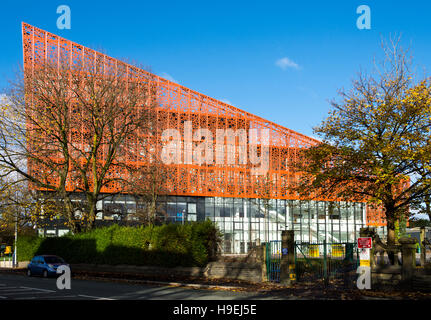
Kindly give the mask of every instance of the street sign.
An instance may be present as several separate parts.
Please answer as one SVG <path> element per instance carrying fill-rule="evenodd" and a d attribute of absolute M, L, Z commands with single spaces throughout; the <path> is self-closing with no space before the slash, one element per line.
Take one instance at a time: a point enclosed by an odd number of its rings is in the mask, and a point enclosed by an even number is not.
<path fill-rule="evenodd" d="M 363 266 L 370 267 L 370 248 L 360 248 L 359 250 L 358 248 L 359 254 L 360 266 Z"/>
<path fill-rule="evenodd" d="M 370 251 L 372 247 L 372 238 L 370 237 L 362 237 L 357 239 L 357 242 L 359 254 L 360 266 L 366 267 L 370 267 Z"/>
<path fill-rule="evenodd" d="M 282 255 L 287 255 L 288 253 L 288 249 L 287 248 L 283 248 L 282 251 Z"/>
<path fill-rule="evenodd" d="M 370 260 L 370 252 L 369 248 L 362 248 L 360 249 L 359 250 L 359 256 L 360 260 Z"/>
<path fill-rule="evenodd" d="M 372 238 L 370 237 L 362 237 L 357 239 L 358 249 L 371 249 L 372 247 Z"/>

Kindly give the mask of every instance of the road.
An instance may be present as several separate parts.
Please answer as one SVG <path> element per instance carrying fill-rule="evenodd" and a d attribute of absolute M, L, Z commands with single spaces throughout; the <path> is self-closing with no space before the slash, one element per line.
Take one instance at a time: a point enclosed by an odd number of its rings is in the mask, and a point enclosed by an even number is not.
<path fill-rule="evenodd" d="M 57 289 L 55 278 L 30 277 L 22 274 L 16 274 L 0 273 L 0 301 L 9 299 L 32 300 L 122 300 L 126 299 L 138 300 L 142 299 L 147 300 L 242 300 L 265 299 L 274 300 L 275 297 L 251 292 L 235 292 L 226 290 L 200 289 L 185 287 L 134 284 L 102 281 L 76 279 L 72 278 L 71 283 L 71 289 L 65 289 L 61 290 Z"/>

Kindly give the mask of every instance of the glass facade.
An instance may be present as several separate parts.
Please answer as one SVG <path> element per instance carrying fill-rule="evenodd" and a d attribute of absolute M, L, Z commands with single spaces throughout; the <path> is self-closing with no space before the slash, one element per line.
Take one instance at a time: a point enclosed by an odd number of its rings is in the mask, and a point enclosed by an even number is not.
<path fill-rule="evenodd" d="M 319 241 L 338 242 L 355 242 L 359 234 L 359 230 L 366 225 L 365 205 L 361 203 L 335 202 L 288 200 L 250 199 L 246 198 L 196 197 L 181 197 L 169 196 L 166 202 L 168 206 L 176 201 L 177 207 L 176 215 L 182 212 L 187 216 L 195 213 L 189 211 L 190 207 L 197 208 L 197 222 L 208 218 L 217 224 L 223 234 L 223 243 L 222 248 L 224 253 L 240 254 L 245 253 L 259 240 L 263 242 L 274 240 L 281 240 L 281 230 L 295 229 L 295 240 L 303 242 Z M 185 218 L 186 222 L 192 220 Z"/>
<path fill-rule="evenodd" d="M 209 219 L 215 222 L 223 233 L 223 242 L 222 247 L 223 253 L 241 254 L 245 253 L 259 241 L 264 242 L 275 240 L 281 240 L 281 230 L 295 229 L 295 240 L 303 242 L 325 241 L 330 242 L 355 242 L 359 234 L 359 230 L 366 225 L 365 204 L 361 203 L 313 201 L 253 199 L 241 198 L 167 196 L 163 198 L 158 205 L 160 213 L 165 215 L 167 222 L 185 223 L 189 221 L 201 221 Z M 127 219 L 127 213 L 133 213 L 133 200 L 123 196 L 123 198 L 107 199 L 103 200 L 103 219 L 118 220 Z"/>
<path fill-rule="evenodd" d="M 245 198 L 199 197 L 168 196 L 160 198 L 157 207 L 159 215 L 168 223 L 184 223 L 209 219 L 215 222 L 223 234 L 222 252 L 226 254 L 246 254 L 258 241 L 263 242 L 274 240 L 281 240 L 281 231 L 291 229 L 295 230 L 295 240 L 303 242 L 320 242 L 325 240 L 330 243 L 345 242 L 355 242 L 359 235 L 359 229 L 366 226 L 366 207 L 364 203 L 314 201 L 253 199 Z M 137 204 L 133 197 L 125 195 L 108 196 L 100 201 L 97 206 L 102 212 L 98 214 L 97 219 L 108 221 L 131 221 L 134 213 L 140 209 L 140 204 Z"/>

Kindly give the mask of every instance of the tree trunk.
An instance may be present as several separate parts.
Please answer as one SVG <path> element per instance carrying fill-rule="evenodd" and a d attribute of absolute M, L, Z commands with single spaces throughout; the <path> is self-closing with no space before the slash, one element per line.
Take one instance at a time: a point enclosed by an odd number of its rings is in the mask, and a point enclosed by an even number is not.
<path fill-rule="evenodd" d="M 156 211 L 156 204 L 154 200 L 154 198 L 151 203 L 150 210 L 150 214 L 149 218 L 150 224 L 154 224 L 155 223 Z"/>
<path fill-rule="evenodd" d="M 74 220 L 75 220 L 74 211 L 73 205 L 69 197 L 65 191 L 62 192 L 62 197 L 64 205 L 65 215 L 67 219 L 68 226 L 69 226 L 73 234 L 77 232 L 77 227 Z"/>
<path fill-rule="evenodd" d="M 90 205 L 89 219 L 88 224 L 88 230 L 91 230 L 95 228 L 95 223 L 97 211 L 97 201 L 95 202 L 93 201 Z"/>
<path fill-rule="evenodd" d="M 90 230 L 94 229 L 95 225 L 95 220 L 97 212 L 97 197 L 92 196 L 94 195 L 89 194 L 88 196 L 87 194 L 88 216 L 85 222 L 84 220 L 85 226 L 85 230 L 89 231 Z"/>
<path fill-rule="evenodd" d="M 395 235 L 395 215 L 394 208 L 392 204 L 390 204 L 385 206 L 386 217 L 387 223 L 387 245 L 391 247 L 395 246 L 396 242 Z M 392 264 L 393 265 L 395 261 L 395 256 L 394 252 L 389 251 L 388 254 L 389 260 L 391 265 Z"/>
<path fill-rule="evenodd" d="M 425 203 L 426 207 L 425 209 L 430 221 L 431 221 L 431 197 L 429 197 L 428 194 L 425 198 Z"/>

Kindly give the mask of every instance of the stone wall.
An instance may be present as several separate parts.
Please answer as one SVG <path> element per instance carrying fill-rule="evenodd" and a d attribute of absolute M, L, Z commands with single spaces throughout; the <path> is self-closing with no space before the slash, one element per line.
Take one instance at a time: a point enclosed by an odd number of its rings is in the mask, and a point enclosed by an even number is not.
<path fill-rule="evenodd" d="M 13 268 L 13 262 L 11 261 L 0 261 L 0 268 Z M 21 262 L 18 262 L 18 268 L 26 268 L 29 262 L 30 261 L 25 261 Z"/>
<path fill-rule="evenodd" d="M 12 268 L 13 266 L 13 261 L 11 260 L 7 261 L 0 261 L 0 268 Z"/>
<path fill-rule="evenodd" d="M 76 271 L 87 272 L 102 272 L 123 273 L 140 274 L 148 276 L 195 277 L 201 277 L 217 279 L 223 278 L 228 279 L 243 280 L 253 282 L 260 282 L 262 279 L 262 274 L 261 265 L 254 263 L 216 261 L 217 262 L 210 262 L 205 268 L 193 267 L 178 267 L 170 268 L 162 267 L 144 266 L 122 265 L 105 265 L 83 264 L 71 264 L 72 272 Z"/>
<path fill-rule="evenodd" d="M 253 282 L 260 282 L 265 280 L 265 270 L 263 270 L 264 263 L 263 248 L 260 246 L 253 249 L 246 255 L 220 255 L 216 261 L 208 263 L 206 267 L 202 268 L 198 267 L 178 267 L 170 268 L 164 267 L 144 266 L 122 265 L 106 265 L 84 264 L 71 264 L 72 273 L 74 271 L 126 273 L 140 274 L 149 276 L 192 277 L 202 277 L 212 279 L 219 279 L 223 278 L 228 279 L 241 280 Z"/>
<path fill-rule="evenodd" d="M 205 272 L 205 276 L 209 278 L 223 278 L 239 280 L 243 280 L 253 282 L 262 282 L 262 268 L 261 264 L 255 263 L 233 262 L 228 262 L 218 261 L 209 263 L 207 267 Z"/>
<path fill-rule="evenodd" d="M 402 271 L 401 266 L 387 266 L 383 267 L 378 267 L 372 270 L 372 289 L 380 289 L 396 287 L 400 285 L 402 280 Z"/>
<path fill-rule="evenodd" d="M 70 265 L 72 272 L 76 271 L 83 272 L 96 272 L 119 273 L 140 274 L 154 276 L 179 276 L 186 277 L 190 276 L 199 277 L 204 276 L 205 268 L 193 267 L 176 267 L 172 268 L 151 266 L 120 265 L 93 264 L 72 264 Z"/>
<path fill-rule="evenodd" d="M 246 255 L 222 255 L 218 257 L 217 261 L 211 262 L 204 268 L 196 267 L 176 267 L 172 268 L 151 266 L 117 265 L 76 264 L 71 264 L 72 272 L 105 272 L 139 274 L 149 276 L 192 277 L 198 277 L 218 279 L 222 278 L 248 281 L 253 282 L 260 282 L 265 280 L 265 271 L 263 270 L 264 260 L 263 253 L 264 251 L 262 245 L 253 249 Z M 29 262 L 19 262 L 19 268 L 26 268 Z M 0 263 L 0 267 L 8 267 L 12 268 L 12 264 L 3 266 Z"/>
<path fill-rule="evenodd" d="M 413 277 L 412 284 L 412 288 L 415 290 L 422 291 L 431 292 L 431 275 L 425 274 L 417 274 Z"/>

